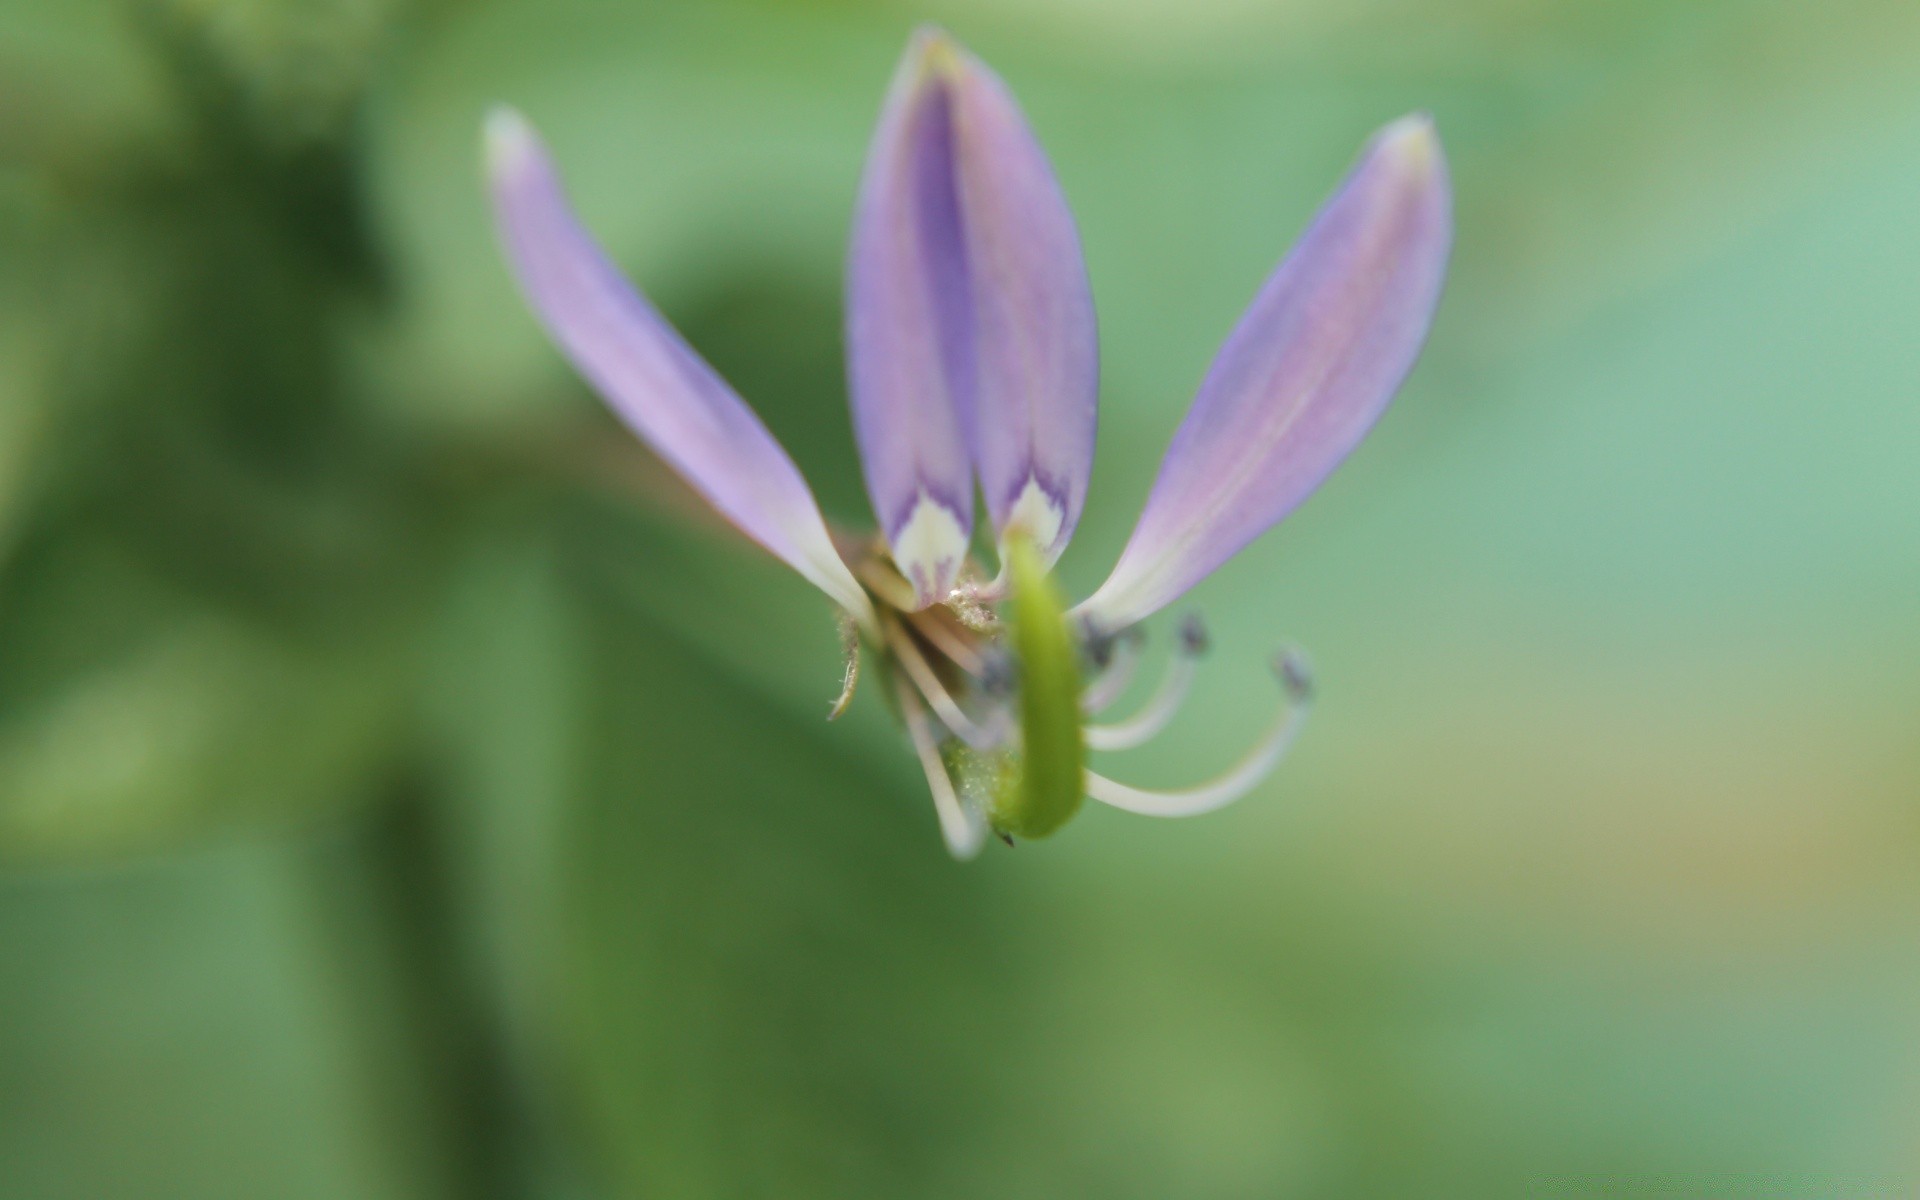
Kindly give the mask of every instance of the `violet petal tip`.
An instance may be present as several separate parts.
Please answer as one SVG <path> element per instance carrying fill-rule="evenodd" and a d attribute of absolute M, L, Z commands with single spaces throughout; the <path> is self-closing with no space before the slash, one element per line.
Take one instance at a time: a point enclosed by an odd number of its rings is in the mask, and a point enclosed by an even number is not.
<path fill-rule="evenodd" d="M 1263 287 L 1219 352 L 1165 458 L 1138 525 L 1111 576 L 1081 609 L 1105 625 L 1123 628 L 1171 602 L 1299 505 L 1357 445 L 1386 407 L 1419 354 L 1441 292 L 1452 235 L 1451 200 L 1444 159 L 1431 116 L 1418 112 L 1390 123 L 1374 135 L 1351 172 Z"/>

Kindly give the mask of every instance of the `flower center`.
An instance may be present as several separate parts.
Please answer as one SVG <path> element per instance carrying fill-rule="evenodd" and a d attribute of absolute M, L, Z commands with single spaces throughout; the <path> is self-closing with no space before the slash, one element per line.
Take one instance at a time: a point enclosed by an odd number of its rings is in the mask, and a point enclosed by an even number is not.
<path fill-rule="evenodd" d="M 1131 811 L 1160 816 L 1188 815 L 1219 808 L 1247 793 L 1278 764 L 1303 721 L 1311 683 L 1304 660 L 1290 651 L 1276 656 L 1273 666 L 1285 699 L 1278 716 L 1238 764 L 1210 783 L 1178 791 L 1152 791 L 1121 784 L 1086 768 L 1087 751 L 1121 751 L 1145 744 L 1168 727 L 1189 694 L 1209 638 L 1196 616 L 1181 624 L 1170 666 L 1147 700 L 1130 717 L 1105 723 L 1095 719 L 1131 691 L 1143 638 L 1137 628 L 1110 635 L 1073 623 L 1031 540 L 1018 533 L 1008 541 L 1005 571 L 993 583 L 971 558 L 961 566 L 957 584 L 943 602 L 916 608 L 915 587 L 899 572 L 881 539 L 843 550 L 877 611 L 877 639 L 869 646 L 925 770 L 949 843 L 963 857 L 974 852 L 988 829 L 1007 840 L 1044 837 L 1066 824 L 1087 797 Z M 857 679 L 860 645 L 849 621 L 848 682 L 834 714 L 843 709 Z"/>

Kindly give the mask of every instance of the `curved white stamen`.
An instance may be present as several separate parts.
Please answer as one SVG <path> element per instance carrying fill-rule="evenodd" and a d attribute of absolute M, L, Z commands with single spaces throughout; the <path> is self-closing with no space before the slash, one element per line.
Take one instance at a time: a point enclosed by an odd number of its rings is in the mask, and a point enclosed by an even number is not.
<path fill-rule="evenodd" d="M 1086 747 L 1095 750 L 1120 750 L 1136 747 L 1152 739 L 1170 723 L 1184 701 L 1197 671 L 1197 657 L 1190 653 L 1177 652 L 1160 685 L 1144 707 L 1130 718 L 1109 724 L 1085 726 L 1083 732 Z"/>
<path fill-rule="evenodd" d="M 833 721 L 844 715 L 852 700 L 859 680 L 861 653 L 858 623 L 849 615 L 843 617 L 840 623 L 844 664 L 842 687 L 840 694 L 830 707 L 827 719 Z"/>
<path fill-rule="evenodd" d="M 962 804 L 941 759 L 933 732 L 913 688 L 899 681 L 900 702 L 910 737 L 929 784 L 944 837 L 950 852 L 957 860 L 966 861 L 976 856 L 986 841 L 986 824 L 984 813 Z"/>
<path fill-rule="evenodd" d="M 937 614 L 938 609 L 929 609 L 910 615 L 915 630 L 958 667 L 970 675 L 979 676 L 984 668 L 984 661 L 978 650 L 961 639 Z"/>
<path fill-rule="evenodd" d="M 1103 711 L 1122 697 L 1135 676 L 1140 659 L 1139 653 L 1140 639 L 1134 636 L 1123 636 L 1114 643 L 1111 661 L 1082 692 L 1082 709 L 1086 714 L 1093 715 Z"/>
<path fill-rule="evenodd" d="M 1277 766 L 1300 731 L 1309 707 L 1310 684 L 1303 661 L 1290 654 L 1281 656 L 1275 665 L 1285 691 L 1285 703 L 1270 729 L 1239 763 L 1214 781 L 1189 789 L 1170 791 L 1147 790 L 1121 784 L 1094 772 L 1086 772 L 1086 788 L 1089 798 L 1132 813 L 1161 817 L 1186 817 L 1214 811 L 1242 798 Z"/>
<path fill-rule="evenodd" d="M 1005 741 L 1005 729 L 987 727 L 968 717 L 942 683 L 913 640 L 897 623 L 889 621 L 884 623 L 888 643 L 920 694 L 942 723 L 956 736 L 976 750 L 995 750 Z"/>
<path fill-rule="evenodd" d="M 854 568 L 858 581 L 886 605 L 902 611 L 910 611 L 914 608 L 915 598 L 912 584 L 895 568 L 869 560 Z"/>

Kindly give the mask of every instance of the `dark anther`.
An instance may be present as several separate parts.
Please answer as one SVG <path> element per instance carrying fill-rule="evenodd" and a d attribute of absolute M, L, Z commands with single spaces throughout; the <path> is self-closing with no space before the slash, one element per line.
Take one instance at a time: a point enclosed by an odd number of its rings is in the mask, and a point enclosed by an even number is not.
<path fill-rule="evenodd" d="M 1010 848 L 1015 846 L 1015 841 L 1009 834 L 996 831 L 996 835 Z"/>
<path fill-rule="evenodd" d="M 1090 665 L 1097 670 L 1103 670 L 1111 663 L 1118 640 L 1109 635 L 1094 632 L 1089 628 L 1083 646 L 1085 655 Z"/>
<path fill-rule="evenodd" d="M 1209 637 L 1205 624 L 1198 613 L 1189 613 L 1182 619 L 1178 634 L 1182 651 L 1188 655 L 1196 657 L 1205 654 L 1209 647 Z"/>
<path fill-rule="evenodd" d="M 1311 666 L 1300 651 L 1290 648 L 1276 655 L 1273 665 L 1289 695 L 1298 700 L 1307 700 L 1313 692 L 1313 678 Z"/>
<path fill-rule="evenodd" d="M 1017 671 L 1013 658 L 1003 651 L 996 648 L 983 656 L 979 686 L 983 693 L 990 696 L 1005 696 L 1011 693 L 1015 686 Z"/>

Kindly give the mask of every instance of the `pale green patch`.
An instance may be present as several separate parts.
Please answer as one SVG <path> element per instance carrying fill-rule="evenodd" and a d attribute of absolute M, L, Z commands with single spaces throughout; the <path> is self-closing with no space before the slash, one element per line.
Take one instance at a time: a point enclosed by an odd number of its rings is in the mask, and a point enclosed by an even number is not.
<path fill-rule="evenodd" d="M 1066 606 L 1031 538 L 1018 531 L 1007 542 L 1007 566 L 1013 591 L 1009 611 L 1009 643 L 1018 665 L 1021 743 L 1017 771 L 1007 774 L 994 796 L 990 816 L 994 831 L 1006 837 L 1040 838 L 1055 832 L 1077 812 L 1084 798 L 1084 750 L 1081 722 L 1078 650 L 1066 620 Z"/>

